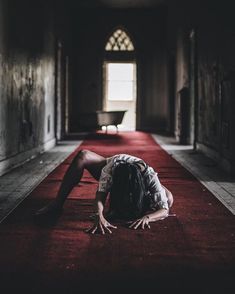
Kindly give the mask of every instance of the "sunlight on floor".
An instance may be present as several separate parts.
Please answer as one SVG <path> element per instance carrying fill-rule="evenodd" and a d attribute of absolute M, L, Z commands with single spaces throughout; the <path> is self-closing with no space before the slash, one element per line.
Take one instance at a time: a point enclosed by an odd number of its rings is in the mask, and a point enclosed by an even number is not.
<path fill-rule="evenodd" d="M 131 126 L 128 126 L 121 124 L 119 125 L 118 126 L 118 131 L 135 131 L 135 129 L 130 127 Z M 115 126 L 114 125 L 110 125 L 108 126 L 107 127 L 107 131 L 115 131 L 117 130 Z M 106 127 L 104 125 L 102 128 L 103 131 L 106 131 Z"/>

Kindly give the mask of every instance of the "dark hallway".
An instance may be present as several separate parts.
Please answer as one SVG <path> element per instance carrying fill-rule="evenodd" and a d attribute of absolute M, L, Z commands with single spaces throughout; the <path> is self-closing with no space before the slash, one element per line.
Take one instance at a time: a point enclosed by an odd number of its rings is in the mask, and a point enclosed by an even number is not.
<path fill-rule="evenodd" d="M 192 0 L 78 0 L 0 0 L 0 228 L 1 242 L 0 266 L 1 275 L 0 282 L 6 294 L 21 289 L 28 293 L 50 292 L 73 293 L 80 291 L 86 293 L 108 291 L 127 291 L 162 290 L 184 290 L 197 293 L 233 293 L 235 289 L 233 278 L 235 271 L 235 153 L 235 114 L 235 21 L 233 15 L 232 1 Z M 92 199 L 97 183 L 85 172 L 83 180 L 72 191 L 59 221 L 49 226 L 37 226 L 31 217 L 37 209 L 54 197 L 71 160 L 79 150 L 86 148 L 108 157 L 116 153 L 126 153 L 142 158 L 157 170 L 160 179 L 174 194 L 175 202 L 170 215 L 166 220 L 152 224 L 150 232 L 131 232 L 124 228 L 111 236 L 90 236 L 83 232 L 90 221 L 89 216 L 92 211 Z"/>

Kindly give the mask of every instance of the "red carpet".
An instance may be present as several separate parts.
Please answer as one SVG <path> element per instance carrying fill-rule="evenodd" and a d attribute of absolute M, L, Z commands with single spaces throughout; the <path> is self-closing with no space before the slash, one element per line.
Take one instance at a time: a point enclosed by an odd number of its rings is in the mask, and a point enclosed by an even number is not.
<path fill-rule="evenodd" d="M 2 293 L 21 291 L 29 293 L 47 293 L 51 291 L 55 293 L 92 293 L 116 292 L 129 293 L 145 292 L 151 289 L 158 291 L 181 290 L 189 289 L 189 293 L 229 293 L 234 293 L 235 287 L 235 221 L 234 216 L 202 185 L 187 171 L 156 144 L 149 134 L 138 132 L 107 135 L 98 134 L 85 141 L 79 149 L 89 149 L 105 156 L 110 156 L 116 153 L 128 153 L 142 158 L 159 172 L 160 181 L 173 192 L 175 201 L 171 212 L 177 215 L 151 225 L 151 230 L 131 230 L 121 225 L 110 235 L 89 235 L 83 231 L 92 224 L 89 217 L 93 209 L 92 204 L 97 184 L 86 171 L 81 183 L 74 188 L 65 204 L 63 213 L 56 223 L 46 226 L 40 226 L 33 223 L 32 215 L 35 211 L 55 197 L 63 175 L 75 153 L 49 175 L 13 213 L 2 224 L 0 228 L 0 289 L 4 289 Z"/>

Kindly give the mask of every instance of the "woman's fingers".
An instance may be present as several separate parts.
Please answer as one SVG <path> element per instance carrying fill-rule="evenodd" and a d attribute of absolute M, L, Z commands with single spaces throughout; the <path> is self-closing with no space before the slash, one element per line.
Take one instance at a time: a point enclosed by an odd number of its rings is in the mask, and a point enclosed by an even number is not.
<path fill-rule="evenodd" d="M 97 226 L 92 226 L 92 227 L 87 229 L 87 230 L 84 231 L 88 233 L 94 234 L 97 229 Z"/>
<path fill-rule="evenodd" d="M 144 220 L 141 219 L 139 219 L 135 221 L 128 227 L 131 228 L 137 229 L 142 222 Z"/>
<path fill-rule="evenodd" d="M 107 227 L 111 227 L 112 228 L 117 229 L 117 226 L 111 225 L 113 224 L 108 223 Z"/>
<path fill-rule="evenodd" d="M 97 223 L 90 228 L 88 228 L 88 229 L 84 231 L 88 233 L 94 234 L 98 232 L 103 233 L 101 234 L 105 234 L 107 232 L 111 234 L 113 232 L 109 229 L 112 228 L 116 229 L 117 227 L 109 223 L 108 222 L 104 224 L 103 222 L 99 222 Z"/>
<path fill-rule="evenodd" d="M 146 223 L 145 220 L 142 220 L 142 229 L 146 229 L 145 228 Z"/>
<path fill-rule="evenodd" d="M 134 229 L 137 229 L 143 222 L 142 218 L 141 221 L 140 219 L 134 227 Z"/>
<path fill-rule="evenodd" d="M 142 219 L 138 220 L 137 221 L 133 227 L 135 229 L 137 229 L 140 225 L 142 223 Z"/>
<path fill-rule="evenodd" d="M 150 229 L 150 227 L 148 219 L 144 218 L 140 218 L 142 219 L 139 219 L 133 222 L 129 227 L 130 228 L 136 229 L 141 226 L 142 229 L 146 229 L 144 228 L 146 227 Z"/>
<path fill-rule="evenodd" d="M 107 222 L 105 225 L 103 225 L 106 230 L 110 233 L 112 233 L 112 231 L 108 228 L 112 228 L 116 229 L 117 227 Z"/>
<path fill-rule="evenodd" d="M 93 229 L 92 231 L 91 229 L 91 234 L 96 234 L 94 233 L 98 230 L 98 226 L 96 224 Z"/>
<path fill-rule="evenodd" d="M 139 220 L 132 222 L 130 226 L 129 227 L 129 228 L 133 228 L 138 221 Z"/>
<path fill-rule="evenodd" d="M 115 226 L 109 223 L 104 224 L 100 222 L 100 223 L 97 224 L 92 226 L 92 227 L 86 230 L 87 233 L 95 234 L 96 233 L 99 231 L 104 235 L 105 233 L 109 233 L 112 234 L 111 228 L 117 229 L 117 226 Z M 132 224 L 128 227 L 130 228 L 137 229 L 141 226 L 142 230 L 143 229 L 147 228 L 150 229 L 149 221 L 143 218 L 144 219 L 139 219 L 131 223 Z"/>
<path fill-rule="evenodd" d="M 105 228 L 106 231 L 107 229 L 108 233 L 112 234 L 112 232 L 108 227 L 107 225 Z"/>
<path fill-rule="evenodd" d="M 89 233 L 93 232 L 91 231 L 95 228 L 94 224 L 93 226 L 85 230 L 85 232 Z"/>
<path fill-rule="evenodd" d="M 150 224 L 149 226 L 148 220 L 146 220 L 144 219 L 142 223 L 142 229 L 145 229 L 145 226 L 150 229 Z"/>
<path fill-rule="evenodd" d="M 101 231 L 102 234 L 106 234 L 105 233 L 102 223 L 99 223 L 99 227 Z"/>

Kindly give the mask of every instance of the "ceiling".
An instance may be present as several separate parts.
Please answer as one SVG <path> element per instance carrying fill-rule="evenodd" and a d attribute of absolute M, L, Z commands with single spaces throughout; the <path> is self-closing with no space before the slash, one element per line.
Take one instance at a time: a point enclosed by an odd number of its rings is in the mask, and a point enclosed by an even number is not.
<path fill-rule="evenodd" d="M 117 8 L 148 8 L 155 7 L 161 4 L 168 2 L 170 0 L 80 0 L 78 1 L 74 1 L 74 4 L 77 6 L 90 8 L 94 7 L 98 7 Z"/>

